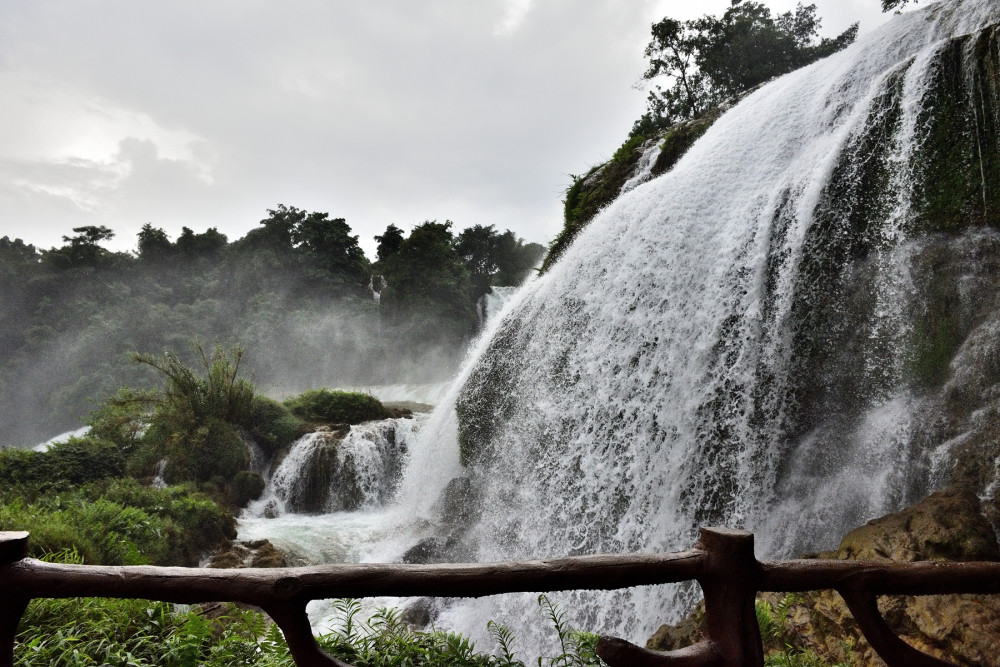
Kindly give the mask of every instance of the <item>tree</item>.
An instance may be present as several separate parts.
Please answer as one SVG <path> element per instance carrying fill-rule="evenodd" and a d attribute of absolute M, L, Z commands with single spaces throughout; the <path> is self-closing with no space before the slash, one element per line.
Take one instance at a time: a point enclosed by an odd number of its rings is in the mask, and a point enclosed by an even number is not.
<path fill-rule="evenodd" d="M 326 280 L 345 286 L 358 286 L 367 281 L 368 263 L 358 241 L 358 236 L 350 234 L 351 228 L 343 218 L 330 219 L 328 213 L 317 213 L 313 212 L 302 218 L 292 230 L 291 236 L 296 248 L 303 252 L 309 261 L 323 273 Z"/>
<path fill-rule="evenodd" d="M 152 227 L 151 223 L 146 223 L 141 229 L 137 236 L 138 240 L 137 246 L 140 259 L 144 261 L 153 262 L 161 261 L 173 255 L 174 247 L 165 231 L 162 229 Z"/>
<path fill-rule="evenodd" d="M 63 236 L 62 239 L 66 245 L 60 248 L 55 248 L 45 253 L 44 259 L 50 264 L 60 268 L 81 267 L 98 267 L 109 263 L 111 254 L 99 245 L 101 242 L 112 239 L 116 234 L 106 226 L 100 226 L 86 226 L 73 228 L 74 236 Z"/>
<path fill-rule="evenodd" d="M 182 258 L 189 260 L 200 259 L 215 261 L 221 259 L 227 247 L 228 239 L 226 235 L 219 232 L 213 227 L 200 234 L 195 234 L 189 227 L 183 227 L 181 234 L 178 238 L 175 245 Z"/>
<path fill-rule="evenodd" d="M 773 17 L 767 6 L 752 0 L 731 0 L 731 5 L 721 17 L 707 15 L 699 19 L 683 22 L 667 17 L 651 27 L 652 38 L 644 52 L 650 63 L 642 78 L 651 81 L 667 80 L 667 89 L 656 83 L 647 100 L 647 112 L 633 127 L 633 135 L 696 116 L 705 110 L 768 80 L 838 51 L 854 41 L 858 27 L 857 22 L 835 38 L 818 38 L 820 22 L 814 5 L 797 4 L 796 10 Z"/>
<path fill-rule="evenodd" d="M 486 227 L 479 225 L 475 225 L 462 231 L 457 238 L 455 244 L 455 249 L 462 259 L 471 276 L 473 293 L 471 297 L 475 300 L 490 290 L 492 276 L 498 270 L 497 255 L 499 236 L 493 225 Z"/>
<path fill-rule="evenodd" d="M 911 1 L 909 0 L 882 0 L 882 11 L 886 12 L 892 9 L 895 9 L 897 13 L 906 5 Z M 918 0 L 913 0 L 914 4 L 918 4 Z"/>
<path fill-rule="evenodd" d="M 394 224 L 390 224 L 382 235 L 373 237 L 378 242 L 377 251 L 377 260 L 381 263 L 398 252 L 405 237 L 403 231 Z"/>
<path fill-rule="evenodd" d="M 414 227 L 407 238 L 401 243 L 398 252 L 387 261 L 383 270 L 393 293 L 392 303 L 397 312 L 419 316 L 439 333 L 457 334 L 461 337 L 470 331 L 475 322 L 469 273 L 454 246 L 454 238 L 451 230 L 452 222 L 427 221 Z"/>

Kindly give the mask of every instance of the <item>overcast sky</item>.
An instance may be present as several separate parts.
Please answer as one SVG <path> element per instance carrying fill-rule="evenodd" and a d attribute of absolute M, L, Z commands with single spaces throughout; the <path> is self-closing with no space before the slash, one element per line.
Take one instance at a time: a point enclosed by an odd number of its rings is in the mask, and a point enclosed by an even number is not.
<path fill-rule="evenodd" d="M 131 251 L 139 228 L 148 221 L 175 238 L 184 225 L 199 232 L 214 226 L 234 240 L 253 228 L 279 203 L 346 218 L 372 258 L 375 236 L 392 222 L 406 230 L 425 219 L 453 220 L 459 229 L 479 223 L 512 230 L 527 240 L 548 243 L 561 226 L 561 198 L 572 178 L 611 156 L 645 106 L 645 92 L 638 89 L 651 23 L 667 15 L 682 19 L 724 12 L 726 0 L 203 0 L 4 0 L 0 6 L 0 233 L 49 249 L 78 226 L 105 224 L 118 234 L 111 247 Z M 835 35 L 856 20 L 865 32 L 885 21 L 877 0 L 816 0 L 825 35 Z M 777 13 L 794 8 L 794 0 L 765 2 Z"/>

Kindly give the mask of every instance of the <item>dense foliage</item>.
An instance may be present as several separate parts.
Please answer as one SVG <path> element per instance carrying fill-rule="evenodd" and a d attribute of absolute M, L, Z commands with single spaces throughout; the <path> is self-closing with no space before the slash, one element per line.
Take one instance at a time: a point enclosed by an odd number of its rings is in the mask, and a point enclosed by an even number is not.
<path fill-rule="evenodd" d="M 91 598 L 58 600 L 41 599 L 31 602 L 23 619 L 14 654 L 18 665 L 55 667 L 85 664 L 116 665 L 132 667 L 172 666 L 230 667 L 237 664 L 264 667 L 291 667 L 295 666 L 280 630 L 259 613 L 229 605 L 199 606 L 185 612 L 165 603 L 136 600 L 109 600 Z M 515 652 L 516 637 L 505 627 L 490 621 L 488 628 L 495 645 L 485 653 L 466 637 L 447 631 L 415 631 L 402 621 L 397 610 L 381 609 L 365 620 L 358 600 L 338 600 L 335 604 L 337 629 L 318 638 L 319 643 L 330 655 L 360 667 L 426 666 L 483 667 L 526 667 Z M 597 636 L 568 628 L 557 605 L 542 595 L 538 601 L 555 627 L 559 643 L 557 655 L 537 658 L 538 667 L 596 667 L 601 664 L 594 652 Z M 52 559 L 64 562 L 80 562 L 74 551 L 56 553 Z"/>
<path fill-rule="evenodd" d="M 325 389 L 307 391 L 300 395 L 286 400 L 285 405 L 294 416 L 313 424 L 357 424 L 367 421 L 390 418 L 391 414 L 379 400 L 368 394 Z"/>
<path fill-rule="evenodd" d="M 798 4 L 795 11 L 773 16 L 769 7 L 752 0 L 731 0 L 731 6 L 719 17 L 708 15 L 691 21 L 681 21 L 668 17 L 652 25 L 652 38 L 644 52 L 650 62 L 643 79 L 656 82 L 647 99 L 647 113 L 633 126 L 633 134 L 648 134 L 652 129 L 668 126 L 680 120 L 693 118 L 726 100 L 775 77 L 801 67 L 844 48 L 855 40 L 858 27 L 856 23 L 835 38 L 819 38 L 820 19 L 816 14 L 816 6 Z M 664 88 L 658 81 L 666 81 Z"/>
<path fill-rule="evenodd" d="M 522 281 L 544 249 L 488 227 L 471 229 L 485 231 L 486 259 L 452 231 L 452 223 L 425 222 L 406 232 L 392 224 L 379 238 L 377 261 L 368 261 L 345 219 L 278 204 L 257 227 L 235 242 L 213 229 L 198 233 L 186 227 L 174 241 L 162 230 L 147 223 L 138 234 L 136 252 L 113 252 L 103 247 L 115 234 L 104 226 L 76 227 L 60 247 L 41 250 L 18 239 L 0 238 L 0 415 L 5 426 L 0 445 L 28 445 L 74 427 L 93 408 L 92 402 L 127 386 L 148 389 L 158 380 L 152 366 L 129 364 L 130 350 L 172 350 L 183 364 L 198 365 L 199 359 L 186 343 L 194 338 L 230 346 L 238 343 L 255 352 L 246 369 L 258 385 L 285 394 L 312 387 L 443 381 L 460 361 L 464 344 L 478 327 L 474 300 L 490 285 L 510 285 Z M 381 305 L 373 299 L 373 290 L 380 293 Z"/>
<path fill-rule="evenodd" d="M 86 563 L 111 565 L 146 564 L 195 566 L 204 553 L 225 543 L 236 536 L 235 520 L 229 512 L 190 486 L 175 486 L 160 489 L 142 485 L 131 478 L 112 478 L 75 485 L 66 479 L 50 481 L 25 481 L 25 476 L 9 475 L 11 468 L 7 464 L 11 458 L 19 458 L 18 468 L 33 467 L 46 471 L 50 465 L 40 453 L 5 450 L 0 453 L 0 530 L 25 530 L 31 533 L 29 545 L 32 556 L 73 549 Z"/>

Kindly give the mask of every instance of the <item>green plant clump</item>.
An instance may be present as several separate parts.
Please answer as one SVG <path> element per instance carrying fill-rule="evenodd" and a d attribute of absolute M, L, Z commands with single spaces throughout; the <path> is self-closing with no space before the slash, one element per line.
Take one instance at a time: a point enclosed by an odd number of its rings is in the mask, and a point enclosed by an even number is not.
<path fill-rule="evenodd" d="M 20 449 L 8 449 L 0 451 L 0 484 L 43 484 L 47 486 L 59 486 L 76 485 L 100 479 L 123 476 L 125 467 L 125 459 L 114 443 L 92 437 L 74 438 L 55 444 L 43 452 Z"/>
<path fill-rule="evenodd" d="M 285 405 L 295 416 L 314 424 L 357 424 L 362 422 L 389 418 L 393 415 L 379 400 L 368 394 L 324 389 L 306 391 L 300 395 L 286 400 Z"/>
<path fill-rule="evenodd" d="M 33 601 L 24 615 L 15 647 L 15 663 L 28 667 L 84 665 L 226 667 L 233 665 L 255 665 L 259 667 L 295 667 L 279 627 L 266 623 L 264 615 L 225 604 L 209 617 L 199 608 L 183 611 L 165 603 L 136 600 L 112 600 L 89 598 L 60 600 L 42 599 Z M 411 630 L 402 620 L 397 610 L 379 609 L 369 620 L 360 619 L 361 606 L 358 600 L 336 600 L 338 630 L 317 638 L 320 646 L 332 656 L 360 667 L 433 666 L 474 667 L 526 667 L 513 650 L 514 637 L 508 628 L 491 621 L 487 627 L 496 645 L 496 653 L 480 652 L 470 639 L 452 632 Z M 538 602 L 557 629 L 560 654 L 537 659 L 538 667 L 598 667 L 603 664 L 594 652 L 597 635 L 574 631 L 566 625 L 559 607 L 543 595 Z M 79 562 L 79 555 L 67 550 L 49 558 L 66 562 Z"/>
<path fill-rule="evenodd" d="M 38 557 L 51 552 L 73 550 L 89 564 L 120 565 L 128 564 L 197 565 L 202 554 L 236 537 L 235 519 L 229 512 L 189 487 L 170 487 L 163 489 L 142 486 L 134 479 L 108 479 L 54 494 L 46 485 L 0 485 L 0 530 L 25 530 L 31 533 L 29 543 L 30 555 Z"/>
<path fill-rule="evenodd" d="M 266 452 L 271 455 L 290 444 L 303 435 L 306 429 L 302 421 L 298 418 L 283 404 L 262 395 L 255 395 L 251 403 L 250 413 L 246 426 L 247 431 Z"/>

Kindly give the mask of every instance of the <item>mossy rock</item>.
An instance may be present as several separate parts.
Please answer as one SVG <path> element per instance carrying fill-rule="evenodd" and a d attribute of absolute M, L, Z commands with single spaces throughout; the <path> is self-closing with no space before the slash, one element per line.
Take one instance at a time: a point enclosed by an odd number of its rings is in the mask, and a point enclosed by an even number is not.
<path fill-rule="evenodd" d="M 303 435 L 306 431 L 305 424 L 297 417 L 282 403 L 261 395 L 256 395 L 251 403 L 249 419 L 246 425 L 247 431 L 262 448 L 268 456 L 273 456 L 276 452 L 290 444 Z"/>
<path fill-rule="evenodd" d="M 307 391 L 298 396 L 287 399 L 284 404 L 295 416 L 311 424 L 358 424 L 363 422 L 390 418 L 394 416 L 393 412 L 385 407 L 379 400 L 369 394 L 325 389 Z"/>
<path fill-rule="evenodd" d="M 983 515 L 978 497 L 966 490 L 954 488 L 936 492 L 916 505 L 873 521 L 846 534 L 836 550 L 819 554 L 819 558 L 909 561 L 926 560 L 1000 560 L 994 531 Z M 762 622 L 762 632 L 768 664 L 849 664 L 855 667 L 884 666 L 864 637 L 840 596 L 833 590 L 819 590 L 793 595 L 766 593 L 758 595 L 758 620 Z M 1000 600 L 995 596 L 943 595 L 910 597 L 888 596 L 878 598 L 879 609 L 891 629 L 907 643 L 933 656 L 962 665 L 993 666 L 1000 652 Z M 678 624 L 662 626 L 648 641 L 647 647 L 657 650 L 676 650 L 704 639 L 704 602 Z M 786 663 L 780 660 L 788 654 L 815 657 L 817 662 Z"/>
<path fill-rule="evenodd" d="M 936 492 L 919 503 L 903 510 L 871 521 L 847 534 L 835 551 L 821 553 L 820 557 L 842 559 L 873 560 L 889 560 L 900 562 L 931 560 L 1000 561 L 1000 554 L 994 530 L 982 512 L 979 498 L 968 489 L 952 488 Z"/>

